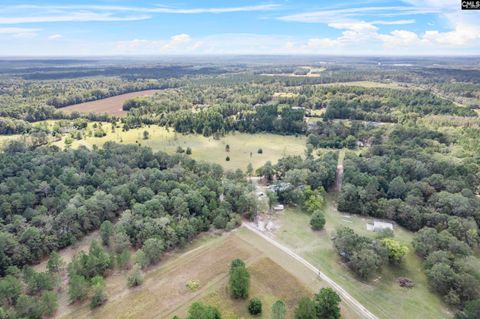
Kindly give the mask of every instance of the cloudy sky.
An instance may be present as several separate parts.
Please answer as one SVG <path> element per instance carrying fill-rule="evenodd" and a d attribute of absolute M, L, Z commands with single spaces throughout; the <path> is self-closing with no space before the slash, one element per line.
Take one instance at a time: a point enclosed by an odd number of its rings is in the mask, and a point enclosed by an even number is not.
<path fill-rule="evenodd" d="M 1 0 L 0 13 L 0 56 L 7 56 L 171 55 L 214 54 L 330 54 L 353 55 L 480 55 L 480 11 L 460 11 L 460 0 L 351 0 L 337 1 L 325 0 L 219 1 L 195 1 L 191 0 L 163 1 L 121 0 L 83 1 Z"/>

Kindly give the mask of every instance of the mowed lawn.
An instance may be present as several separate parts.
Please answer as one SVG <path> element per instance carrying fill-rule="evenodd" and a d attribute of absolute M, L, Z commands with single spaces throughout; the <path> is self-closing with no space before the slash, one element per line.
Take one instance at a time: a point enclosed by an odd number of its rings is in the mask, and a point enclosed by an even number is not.
<path fill-rule="evenodd" d="M 414 234 L 397 226 L 395 228 L 395 239 L 407 245 L 410 250 L 403 265 L 396 267 L 386 266 L 380 274 L 368 282 L 361 281 L 342 263 L 335 250 L 331 239 L 332 233 L 337 227 L 346 226 L 352 228 L 359 234 L 374 237 L 374 233 L 367 231 L 366 224 L 374 219 L 344 214 L 336 210 L 334 199 L 329 197 L 326 213 L 326 229 L 320 232 L 312 232 L 309 226 L 309 216 L 297 208 L 289 208 L 279 215 L 280 228 L 274 232 L 276 239 L 290 247 L 324 272 L 343 287 L 361 303 L 380 318 L 413 319 L 430 319 L 452 318 L 453 314 L 445 307 L 438 296 L 430 291 L 421 261 L 414 253 L 411 243 Z M 398 277 L 407 277 L 415 282 L 415 287 L 410 289 L 400 287 L 397 282 Z"/>
<path fill-rule="evenodd" d="M 255 169 L 270 161 L 274 163 L 285 155 L 303 155 L 306 143 L 304 136 L 286 136 L 260 133 L 256 134 L 231 133 L 217 140 L 212 137 L 205 137 L 201 135 L 175 133 L 172 129 L 168 130 L 163 127 L 153 125 L 149 127 L 134 129 L 124 132 L 118 128 L 112 133 L 110 123 L 103 123 L 102 125 L 107 135 L 101 138 L 89 137 L 73 143 L 72 147 L 83 145 L 91 146 L 95 145 L 100 146 L 109 141 L 125 144 L 139 144 L 150 147 L 155 151 L 164 151 L 171 154 L 175 153 L 179 146 L 186 150 L 189 146 L 192 150 L 192 158 L 199 160 L 220 164 L 226 169 L 241 169 L 245 171 L 250 162 Z M 142 135 L 144 131 L 149 131 L 149 138 L 145 140 Z M 227 143 L 230 147 L 230 152 L 225 151 Z M 58 145 L 63 147 L 65 142 L 61 141 Z M 89 123 L 89 128 L 94 124 Z M 260 148 L 262 153 L 257 153 Z M 230 161 L 225 160 L 229 157 Z"/>
<path fill-rule="evenodd" d="M 270 318 L 270 308 L 277 299 L 282 299 L 287 307 L 288 318 L 293 318 L 294 310 L 300 298 L 304 296 L 310 297 L 322 287 L 323 283 L 303 265 L 292 258 L 251 231 L 242 228 L 222 235 L 209 234 L 199 239 L 186 249 L 167 257 L 156 266 L 146 272 L 144 284 L 136 289 L 126 289 L 126 273 L 116 272 L 107 279 L 108 302 L 100 308 L 90 310 L 88 303 L 68 305 L 65 299 L 61 301 L 59 318 L 171 318 L 175 315 L 185 317 L 192 302 L 201 301 L 218 306 L 224 319 L 245 318 L 254 318 L 247 313 L 247 301 L 232 300 L 228 293 L 228 271 L 231 260 L 238 257 L 245 261 L 251 276 L 250 297 L 258 297 L 263 301 L 264 313 L 256 318 Z M 361 318 L 342 304 L 342 318 L 351 319 Z M 190 280 L 197 280 L 201 286 L 192 292 L 185 284 Z"/>

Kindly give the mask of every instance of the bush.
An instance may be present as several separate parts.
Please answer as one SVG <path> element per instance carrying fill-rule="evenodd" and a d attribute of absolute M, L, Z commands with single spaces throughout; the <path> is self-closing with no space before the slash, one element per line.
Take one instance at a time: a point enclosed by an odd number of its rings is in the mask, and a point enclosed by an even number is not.
<path fill-rule="evenodd" d="M 316 308 L 315 304 L 310 298 L 304 297 L 299 301 L 297 308 L 295 310 L 295 314 L 294 318 L 297 319 L 316 319 L 317 317 L 316 312 Z"/>
<path fill-rule="evenodd" d="M 41 298 L 41 303 L 42 311 L 45 315 L 50 316 L 52 316 L 56 311 L 58 307 L 58 305 L 57 296 L 55 292 L 49 291 L 45 291 L 47 292 L 44 292 Z M 0 318 L 2 318 L 1 315 Z"/>
<path fill-rule="evenodd" d="M 94 293 L 91 300 L 90 304 L 90 308 L 93 309 L 102 305 L 107 301 L 107 297 L 104 291 L 104 288 L 102 287 L 97 287 L 94 289 Z"/>
<path fill-rule="evenodd" d="M 199 289 L 200 285 L 200 282 L 197 280 L 188 280 L 186 284 L 187 288 L 191 291 L 195 291 L 195 290 Z"/>
<path fill-rule="evenodd" d="M 263 149 L 261 148 L 260 147 L 257 151 L 258 154 L 263 154 Z"/>
<path fill-rule="evenodd" d="M 70 278 L 69 283 L 69 292 L 68 290 L 69 297 L 71 302 L 73 302 L 85 299 L 87 295 L 88 291 L 88 283 L 85 278 L 85 277 L 78 275 L 73 274 Z"/>
<path fill-rule="evenodd" d="M 142 249 L 145 254 L 146 259 L 148 264 L 151 265 L 158 263 L 164 250 L 164 245 L 162 240 L 155 238 L 150 238 L 145 241 L 145 242 Z"/>
<path fill-rule="evenodd" d="M 190 306 L 187 319 L 221 319 L 221 315 L 218 309 L 212 306 L 203 304 L 204 303 L 199 302 L 195 302 Z"/>
<path fill-rule="evenodd" d="M 258 315 L 262 313 L 262 304 L 261 300 L 255 297 L 251 299 L 248 306 L 248 310 L 251 315 Z"/>
<path fill-rule="evenodd" d="M 319 230 L 323 229 L 326 222 L 325 218 L 322 212 L 317 210 L 312 215 L 310 221 L 311 228 L 314 230 Z"/>
<path fill-rule="evenodd" d="M 230 161 L 230 157 L 228 155 L 225 160 L 228 161 Z"/>
<path fill-rule="evenodd" d="M 271 319 L 285 319 L 286 317 L 286 311 L 284 302 L 280 300 L 278 300 L 273 304 L 272 308 L 272 312 Z"/>
<path fill-rule="evenodd" d="M 127 284 L 129 288 L 130 288 L 142 285 L 144 280 L 143 275 L 141 271 L 141 267 L 139 264 L 135 264 L 133 267 L 133 268 L 127 279 Z"/>

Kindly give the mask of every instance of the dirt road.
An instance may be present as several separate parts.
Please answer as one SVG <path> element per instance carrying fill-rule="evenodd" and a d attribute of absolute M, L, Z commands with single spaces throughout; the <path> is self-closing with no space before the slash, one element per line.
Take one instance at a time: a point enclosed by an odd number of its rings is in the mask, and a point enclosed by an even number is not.
<path fill-rule="evenodd" d="M 324 281 L 337 291 L 341 297 L 343 301 L 347 303 L 352 306 L 355 311 L 362 316 L 367 319 L 378 319 L 378 317 L 373 314 L 361 304 L 345 290 L 339 285 L 326 275 L 307 261 L 285 246 L 273 239 L 269 237 L 255 227 L 253 223 L 245 222 L 244 221 L 243 226 L 252 231 L 283 251 L 296 260 L 303 264 L 308 268 L 315 273 Z"/>

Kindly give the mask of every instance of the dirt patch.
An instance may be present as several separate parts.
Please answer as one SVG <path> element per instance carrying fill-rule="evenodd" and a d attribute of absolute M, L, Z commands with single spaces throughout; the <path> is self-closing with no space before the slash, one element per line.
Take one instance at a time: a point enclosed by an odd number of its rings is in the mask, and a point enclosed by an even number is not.
<path fill-rule="evenodd" d="M 145 90 L 143 91 L 135 92 L 123 94 L 99 100 L 77 104 L 62 108 L 60 109 L 67 113 L 75 112 L 88 113 L 102 114 L 106 113 L 115 116 L 121 117 L 126 115 L 128 112 L 123 110 L 123 104 L 126 100 L 131 99 L 137 97 L 141 97 L 153 95 L 155 93 L 161 90 Z"/>

